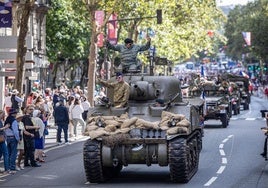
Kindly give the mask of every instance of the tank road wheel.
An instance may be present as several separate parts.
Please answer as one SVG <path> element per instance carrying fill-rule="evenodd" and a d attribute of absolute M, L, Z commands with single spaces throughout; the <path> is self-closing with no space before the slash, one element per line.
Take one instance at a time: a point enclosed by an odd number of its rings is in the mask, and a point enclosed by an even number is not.
<path fill-rule="evenodd" d="M 83 152 L 84 167 L 87 180 L 92 183 L 96 183 L 103 182 L 105 179 L 103 173 L 101 157 L 101 142 L 94 140 L 89 139 L 84 143 Z"/>
<path fill-rule="evenodd" d="M 224 128 L 226 128 L 227 127 L 229 122 L 228 121 L 227 114 L 222 114 L 220 119 L 221 119 L 223 129 Z"/>
<path fill-rule="evenodd" d="M 188 147 L 187 144 L 187 140 L 183 138 L 175 138 L 169 142 L 169 157 L 170 177 L 172 182 L 187 183 L 196 172 L 198 167 L 198 159 L 195 158 L 196 154 L 199 155 L 199 153 L 196 148 L 195 152 L 190 151 L 189 145 Z"/>

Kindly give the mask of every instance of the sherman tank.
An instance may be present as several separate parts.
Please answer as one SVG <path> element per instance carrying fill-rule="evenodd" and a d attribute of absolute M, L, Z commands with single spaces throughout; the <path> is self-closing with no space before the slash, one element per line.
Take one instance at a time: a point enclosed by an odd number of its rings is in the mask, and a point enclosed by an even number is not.
<path fill-rule="evenodd" d="M 158 76 L 136 73 L 124 73 L 124 80 L 130 84 L 130 94 L 128 104 L 125 108 L 115 108 L 113 105 L 113 90 L 107 89 L 107 97 L 90 109 L 88 113 L 87 126 L 84 133 L 90 137 L 84 142 L 83 153 L 84 168 L 87 180 L 92 183 L 99 183 L 104 182 L 118 175 L 123 167 L 135 164 L 142 164 L 149 166 L 156 164 L 162 167 L 169 166 L 170 178 L 171 182 L 187 183 L 198 170 L 199 157 L 202 147 L 202 141 L 203 131 L 200 125 L 200 115 L 203 109 L 203 102 L 200 98 L 190 103 L 183 101 L 181 90 L 180 81 L 176 78 L 172 76 Z M 157 99 L 161 99 L 164 103 L 161 107 L 153 105 Z M 116 77 L 111 77 L 110 82 L 114 82 Z"/>

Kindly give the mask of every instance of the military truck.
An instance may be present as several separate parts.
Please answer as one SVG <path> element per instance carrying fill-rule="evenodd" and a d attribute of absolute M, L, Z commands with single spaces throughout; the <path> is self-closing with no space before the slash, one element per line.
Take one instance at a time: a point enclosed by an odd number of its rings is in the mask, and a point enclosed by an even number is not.
<path fill-rule="evenodd" d="M 130 84 L 130 93 L 128 106 L 121 108 L 115 108 L 113 105 L 113 90 L 107 89 L 107 96 L 110 100 L 89 109 L 87 127 L 85 133 L 90 138 L 84 143 L 83 154 L 84 167 L 87 180 L 92 183 L 100 183 L 108 180 L 118 175 L 124 166 L 135 164 L 143 164 L 149 166 L 156 163 L 160 166 L 169 166 L 170 180 L 173 182 L 187 183 L 198 170 L 199 157 L 202 147 L 202 141 L 203 131 L 200 125 L 200 114 L 203 108 L 203 101 L 198 99 L 190 103 L 183 101 L 180 86 L 180 81 L 176 78 L 172 76 L 157 76 L 131 72 L 124 74 L 124 80 Z M 156 98 L 164 101 L 164 105 L 160 107 L 154 106 Z M 114 82 L 116 77 L 112 77 L 109 81 Z"/>
<path fill-rule="evenodd" d="M 205 103 L 204 117 L 204 121 L 210 120 L 212 119 L 216 120 L 220 120 L 222 124 L 221 124 L 223 128 L 226 128 L 229 124 L 230 119 L 232 116 L 232 105 L 227 91 L 222 86 L 218 85 L 204 85 L 203 88 L 203 92 Z"/>
<path fill-rule="evenodd" d="M 243 108 L 243 110 L 247 110 L 249 109 L 249 105 L 251 101 L 251 95 L 249 91 L 249 78 L 245 77 L 246 76 L 232 74 L 228 73 L 229 74 L 225 74 L 222 76 L 230 82 L 234 82 L 237 86 L 239 90 L 240 96 L 240 104 Z"/>

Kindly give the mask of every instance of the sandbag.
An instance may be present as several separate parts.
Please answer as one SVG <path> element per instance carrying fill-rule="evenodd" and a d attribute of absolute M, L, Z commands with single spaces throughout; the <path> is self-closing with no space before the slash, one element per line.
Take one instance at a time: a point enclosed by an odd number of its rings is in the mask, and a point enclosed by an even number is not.
<path fill-rule="evenodd" d="M 137 117 L 132 117 L 131 119 L 127 119 L 121 124 L 121 128 L 126 128 L 130 127 L 130 126 L 135 124 L 138 119 Z"/>
<path fill-rule="evenodd" d="M 137 128 L 144 129 L 153 129 L 157 130 L 161 127 L 159 127 L 159 122 L 152 122 L 146 121 L 142 119 L 138 119 L 136 122 L 136 124 L 135 124 Z"/>
<path fill-rule="evenodd" d="M 120 128 L 120 122 L 119 122 L 115 120 L 106 120 L 104 121 L 106 125 L 114 125 L 118 128 Z"/>
<path fill-rule="evenodd" d="M 190 121 L 186 120 L 188 119 L 184 119 L 176 123 L 176 126 L 183 127 L 189 127 L 190 125 Z"/>
<path fill-rule="evenodd" d="M 92 140 L 99 137 L 106 135 L 110 135 L 109 134 L 108 132 L 103 129 L 105 128 L 99 128 L 99 129 L 92 131 L 88 132 L 88 134 Z"/>
<path fill-rule="evenodd" d="M 117 126 L 115 125 L 110 124 L 110 125 L 105 126 L 104 130 L 108 132 L 115 132 L 117 130 Z"/>
<path fill-rule="evenodd" d="M 168 135 L 172 135 L 182 133 L 188 133 L 188 128 L 184 127 L 176 127 L 178 126 L 170 128 L 166 131 L 167 136 Z"/>

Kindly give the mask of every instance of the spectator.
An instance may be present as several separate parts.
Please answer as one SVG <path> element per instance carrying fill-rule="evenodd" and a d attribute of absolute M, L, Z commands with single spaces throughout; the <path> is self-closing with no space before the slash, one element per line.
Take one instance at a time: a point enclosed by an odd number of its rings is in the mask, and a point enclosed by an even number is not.
<path fill-rule="evenodd" d="M 41 111 L 39 110 L 34 110 L 33 113 L 33 117 L 31 119 L 34 125 L 35 126 L 39 127 L 39 129 L 35 131 L 39 131 L 39 134 L 36 134 L 35 138 L 35 160 L 41 162 L 45 162 L 42 155 L 43 154 L 44 144 L 44 132 L 45 126 L 43 122 L 39 117 L 41 113 Z"/>
<path fill-rule="evenodd" d="M 5 141 L 1 142 L 0 145 L 0 159 L 2 155 L 3 156 L 4 164 L 4 172 L 3 170 L 2 174 L 8 174 L 9 170 L 8 152 L 8 149 Z M 6 140 L 5 130 L 11 125 L 7 124 L 5 127 L 4 125 L 5 113 L 3 110 L 0 110 L 0 134 L 5 136 L 5 140 Z"/>
<path fill-rule="evenodd" d="M 81 99 L 82 100 L 81 104 L 84 110 L 83 114 L 82 112 L 82 117 L 85 122 L 87 119 L 87 115 L 88 111 L 91 106 L 89 102 L 85 96 L 82 96 Z"/>
<path fill-rule="evenodd" d="M 24 161 L 24 167 L 29 167 L 30 165 L 33 167 L 39 167 L 42 165 L 37 164 L 34 158 L 35 148 L 35 140 L 34 138 L 35 134 L 35 130 L 37 130 L 40 128 L 36 126 L 35 127 L 31 119 L 34 109 L 34 105 L 29 105 L 31 106 L 27 106 L 25 110 L 25 114 L 23 117 L 22 121 L 24 125 L 25 130 L 23 135 L 24 143 L 25 158 Z M 30 159 L 30 163 L 29 165 L 29 161 Z"/>
<path fill-rule="evenodd" d="M 54 111 L 55 123 L 57 127 L 58 125 L 57 134 L 57 141 L 59 145 L 62 143 L 61 140 L 61 133 L 63 129 L 65 142 L 67 144 L 69 144 L 68 137 L 68 132 L 69 116 L 67 108 L 64 106 L 63 101 L 59 101 L 59 106 L 56 107 Z"/>
<path fill-rule="evenodd" d="M 11 108 L 9 112 L 8 116 L 5 121 L 5 125 L 10 125 L 8 129 L 5 130 L 5 133 L 7 137 L 7 141 L 6 139 L 8 151 L 9 169 L 12 174 L 16 172 L 16 164 L 17 152 L 17 148 L 18 142 L 20 142 L 19 130 L 18 123 L 16 119 L 17 111 L 16 109 Z"/>
<path fill-rule="evenodd" d="M 19 96 L 19 92 L 17 90 L 13 90 L 11 97 L 12 107 L 12 108 L 17 110 L 18 113 L 21 109 L 20 109 L 22 105 L 22 103 L 24 100 L 23 96 Z"/>
<path fill-rule="evenodd" d="M 7 95 L 6 97 L 5 95 L 4 103 L 4 107 L 6 114 L 8 113 L 12 106 L 11 98 L 11 94 L 10 91 Z"/>
<path fill-rule="evenodd" d="M 79 123 L 82 127 L 82 134 L 83 136 L 85 125 L 85 123 L 82 117 L 82 114 L 84 111 L 83 107 L 82 107 L 79 99 L 77 97 L 74 102 L 74 103 L 73 107 L 69 110 L 71 110 L 71 114 L 74 127 L 74 134 L 76 138 L 77 136 L 77 127 Z"/>
<path fill-rule="evenodd" d="M 21 166 L 21 162 L 23 158 L 24 154 L 24 143 L 23 138 L 24 126 L 22 122 L 21 121 L 23 117 L 23 114 L 19 113 L 16 115 L 16 119 L 18 123 L 19 130 L 20 140 L 17 147 L 18 152 L 19 152 L 17 160 L 17 168 L 15 169 L 20 170 L 21 170 L 25 169 Z"/>
<path fill-rule="evenodd" d="M 68 131 L 70 139 L 72 136 L 73 138 L 73 125 L 71 111 L 70 109 L 72 109 L 74 104 L 75 97 L 70 95 L 68 98 L 68 102 L 67 102 L 66 106 L 68 110 L 69 118 L 70 122 L 69 120 Z"/>

